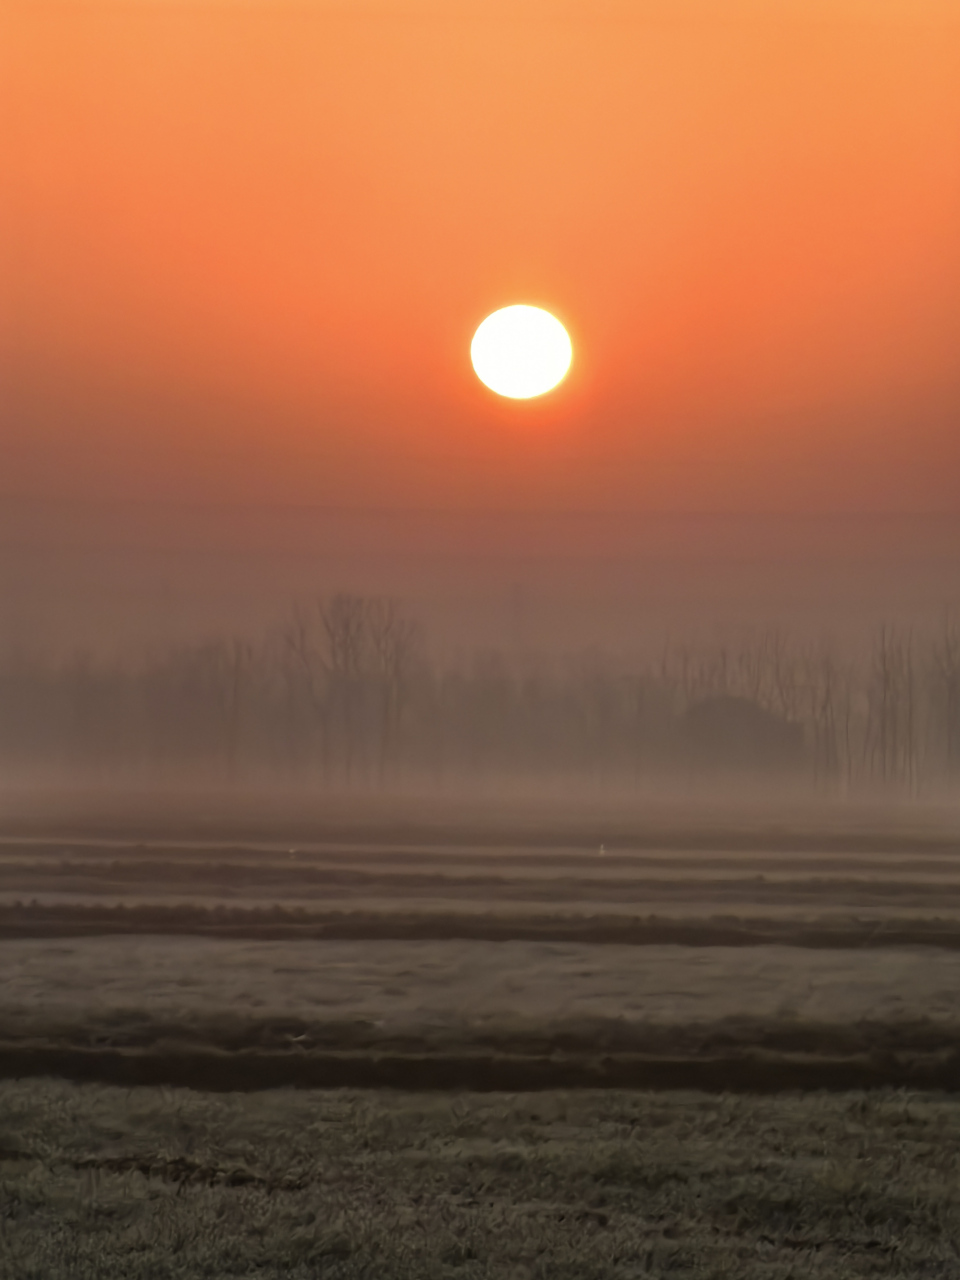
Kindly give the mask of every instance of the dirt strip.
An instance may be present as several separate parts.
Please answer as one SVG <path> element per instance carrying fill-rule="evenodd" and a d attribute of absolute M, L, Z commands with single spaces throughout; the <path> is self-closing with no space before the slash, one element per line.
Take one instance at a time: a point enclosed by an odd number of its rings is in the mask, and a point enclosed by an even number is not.
<path fill-rule="evenodd" d="M 730 822 L 636 821 L 612 814 L 557 823 L 538 816 L 527 822 L 495 821 L 368 821 L 352 816 L 341 821 L 314 818 L 298 820 L 283 816 L 195 819 L 170 818 L 161 811 L 126 818 L 117 815 L 102 818 L 52 817 L 47 807 L 42 817 L 18 819 L 9 811 L 2 815 L 0 848 L 40 850 L 50 846 L 82 845 L 169 852 L 196 849 L 284 851 L 295 845 L 302 850 L 363 848 L 412 852 L 467 850 L 582 854 L 604 845 L 612 853 L 633 851 L 901 855 L 960 856 L 960 835 L 955 814 L 936 827 L 907 826 L 884 817 L 859 826 L 832 821 L 819 825 L 809 820 L 791 827 L 785 821 L 740 823 Z"/>
<path fill-rule="evenodd" d="M 788 945 L 796 947 L 846 949 L 927 946 L 960 951 L 960 921 L 945 919 L 866 919 L 843 917 L 811 921 L 717 916 L 701 918 L 613 915 L 545 915 L 456 913 L 356 912 L 311 913 L 281 908 L 248 909 L 183 906 L 97 906 L 0 904 L 0 940 L 135 935 L 195 936 L 231 940 L 349 940 L 446 941 L 450 940 L 567 942 L 636 946 L 669 944 L 695 947 Z"/>
<path fill-rule="evenodd" d="M 563 1058 L 555 1056 L 242 1053 L 233 1055 L 211 1051 L 137 1052 L 0 1044 L 0 1078 L 52 1077 L 125 1086 L 164 1085 L 214 1092 L 254 1091 L 282 1087 L 497 1091 L 520 1092 L 560 1089 L 700 1090 L 710 1092 L 769 1093 L 818 1090 L 841 1091 L 890 1087 L 960 1092 L 960 1055 L 869 1055 L 839 1058 L 754 1052 L 706 1058 L 655 1058 L 638 1055 Z"/>
<path fill-rule="evenodd" d="M 759 904 L 809 903 L 856 908 L 904 904 L 956 909 L 960 900 L 960 874 L 933 876 L 881 876 L 879 869 L 854 877 L 832 873 L 798 876 L 728 873 L 718 876 L 696 875 L 683 868 L 656 876 L 551 876 L 497 875 L 372 871 L 343 868 L 274 868 L 224 864 L 191 868 L 167 864 L 118 864 L 101 867 L 68 863 L 55 866 L 0 865 L 0 892 L 7 901 L 31 900 L 39 894 L 78 894 L 115 900 L 178 893 L 185 898 L 224 900 L 241 895 L 272 905 L 285 898 L 319 906 L 379 898 L 394 903 L 427 898 L 449 902 L 528 903 L 561 905 L 612 902 L 649 905 L 688 900 L 694 895 L 719 903 L 744 902 Z"/>

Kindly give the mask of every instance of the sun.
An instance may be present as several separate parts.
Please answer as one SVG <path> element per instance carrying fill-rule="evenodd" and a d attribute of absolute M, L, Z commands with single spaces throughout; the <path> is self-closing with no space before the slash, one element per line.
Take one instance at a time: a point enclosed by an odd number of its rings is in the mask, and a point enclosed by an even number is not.
<path fill-rule="evenodd" d="M 572 344 L 566 329 L 551 313 L 538 307 L 520 304 L 508 306 L 491 313 L 477 328 L 471 344 L 471 360 L 478 378 L 496 394 L 513 399 L 527 399 L 542 395 L 557 386 L 566 375 L 572 361 Z"/>

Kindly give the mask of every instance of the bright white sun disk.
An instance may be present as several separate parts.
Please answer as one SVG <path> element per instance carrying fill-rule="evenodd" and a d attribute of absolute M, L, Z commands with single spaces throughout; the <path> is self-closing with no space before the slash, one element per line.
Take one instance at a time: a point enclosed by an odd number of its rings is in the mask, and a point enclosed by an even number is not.
<path fill-rule="evenodd" d="M 566 375 L 572 359 L 572 344 L 564 326 L 550 313 L 540 308 L 526 305 L 512 305 L 492 313 L 478 326 L 471 345 L 471 358 L 476 374 L 485 385 L 501 396 L 518 399 L 526 399 L 541 395 L 555 387 Z"/>

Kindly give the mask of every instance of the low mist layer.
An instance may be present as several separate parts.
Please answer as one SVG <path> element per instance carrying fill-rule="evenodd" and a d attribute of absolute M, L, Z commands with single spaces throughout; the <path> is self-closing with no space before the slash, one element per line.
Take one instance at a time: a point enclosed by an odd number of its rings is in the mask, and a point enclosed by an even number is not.
<path fill-rule="evenodd" d="M 433 789 L 490 783 L 515 791 L 559 782 L 623 792 L 672 782 L 730 784 L 761 779 L 787 787 L 816 787 L 832 796 L 879 788 L 910 794 L 948 784 L 960 767 L 960 630 L 948 619 L 929 633 L 882 625 L 859 647 L 804 641 L 778 629 L 752 630 L 726 641 L 665 644 L 652 658 L 630 660 L 593 648 L 563 655 L 489 647 L 448 658 L 437 656 L 428 632 L 403 604 L 389 597 L 338 593 L 294 606 L 256 641 L 233 636 L 171 645 L 123 661 L 83 653 L 61 660 L 13 647 L 0 656 L 0 754 L 9 780 L 107 782 L 116 779 L 191 785 L 259 782 L 335 790 Z"/>

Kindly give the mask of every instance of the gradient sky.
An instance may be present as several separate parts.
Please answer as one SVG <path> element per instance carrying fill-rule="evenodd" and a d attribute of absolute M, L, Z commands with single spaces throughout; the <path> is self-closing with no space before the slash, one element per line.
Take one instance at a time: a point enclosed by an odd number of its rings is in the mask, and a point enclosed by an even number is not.
<path fill-rule="evenodd" d="M 304 3 L 0 1 L 0 332 L 3 404 L 0 425 L 0 491 L 2 495 L 493 510 L 960 511 L 960 10 L 943 0 L 612 3 L 603 0 Z M 471 332 L 489 310 L 518 300 L 548 307 L 570 328 L 576 364 L 559 392 L 533 403 L 500 402 L 477 382 L 468 363 Z"/>

